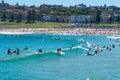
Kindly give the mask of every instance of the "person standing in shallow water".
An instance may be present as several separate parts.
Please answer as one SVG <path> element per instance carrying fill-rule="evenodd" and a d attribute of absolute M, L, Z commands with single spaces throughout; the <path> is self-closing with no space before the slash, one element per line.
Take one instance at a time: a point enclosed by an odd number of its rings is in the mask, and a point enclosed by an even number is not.
<path fill-rule="evenodd" d="M 19 55 L 19 53 L 20 53 L 18 48 L 17 47 L 16 54 Z"/>
<path fill-rule="evenodd" d="M 8 54 L 12 54 L 11 53 L 10 47 L 7 52 Z"/>

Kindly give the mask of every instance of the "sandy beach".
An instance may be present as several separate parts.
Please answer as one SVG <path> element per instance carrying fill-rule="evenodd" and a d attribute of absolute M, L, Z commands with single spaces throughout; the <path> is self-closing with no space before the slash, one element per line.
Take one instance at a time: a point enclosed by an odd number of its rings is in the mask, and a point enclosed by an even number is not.
<path fill-rule="evenodd" d="M 2 32 L 6 33 L 10 32 L 13 33 L 11 32 L 15 33 L 17 32 L 20 33 L 24 32 L 22 33 L 27 32 L 31 32 L 35 33 L 33 32 L 40 33 L 58 33 L 63 34 L 61 33 L 75 34 L 118 34 L 119 36 L 120 32 L 120 28 L 118 27 L 113 27 L 115 28 L 111 27 L 110 28 L 108 27 L 105 28 L 101 27 L 98 28 L 94 27 L 73 27 L 67 28 L 69 27 L 65 28 L 64 27 L 62 28 L 0 28 L 0 32 L 2 33 Z"/>

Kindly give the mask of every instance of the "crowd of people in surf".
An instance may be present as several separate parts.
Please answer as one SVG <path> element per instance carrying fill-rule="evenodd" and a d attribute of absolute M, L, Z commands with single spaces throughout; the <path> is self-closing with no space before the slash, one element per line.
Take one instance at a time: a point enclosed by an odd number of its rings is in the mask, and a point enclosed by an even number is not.
<path fill-rule="evenodd" d="M 110 51 L 115 48 L 116 48 L 117 45 L 113 44 L 109 45 L 110 46 L 105 46 L 105 45 L 101 47 L 98 45 L 94 45 L 92 44 L 89 48 L 86 54 L 88 55 L 86 56 L 94 56 L 104 51 L 105 50 L 109 50 Z M 10 47 L 7 51 L 8 54 L 14 54 L 19 55 L 20 53 L 20 52 L 19 48 L 15 49 L 17 50 L 11 51 Z M 61 54 L 62 50 L 63 49 L 59 48 L 56 50 L 58 54 Z M 87 41 L 81 41 L 80 45 L 81 43 L 87 45 L 88 45 Z M 42 49 L 38 49 L 38 52 L 41 53 L 44 51 Z M 73 49 L 74 45 L 72 44 L 70 48 L 71 49 Z M 28 50 L 28 47 L 25 47 L 24 50 Z M 119 46 L 120 48 L 120 43 Z M 118 42 L 117 40 L 116 42 Z"/>
<path fill-rule="evenodd" d="M 96 45 L 92 45 L 92 49 L 93 48 L 96 50 L 94 52 L 90 53 L 91 49 L 90 47 L 88 53 L 87 51 L 87 56 L 94 56 L 104 51 L 105 50 L 109 50 L 110 51 L 116 47 L 115 44 L 113 44 L 108 46 L 99 47 L 99 45 L 95 46 Z M 120 46 L 120 45 L 119 44 L 119 46 Z"/>
<path fill-rule="evenodd" d="M 93 45 L 92 43 L 91 48 L 89 48 L 89 50 L 87 52 L 87 56 L 95 56 L 100 53 L 104 51 L 105 50 L 112 51 L 112 49 L 115 49 L 118 45 L 120 47 L 120 43 L 119 45 L 114 44 L 106 45 L 108 46 L 105 45 L 101 47 L 100 45 Z M 117 39 L 116 42 L 119 42 L 119 39 Z M 91 54 L 91 50 L 94 49 L 94 50 Z M 83 42 L 87 45 L 86 41 Z"/>
<path fill-rule="evenodd" d="M 7 51 L 8 54 L 14 54 L 19 55 L 20 53 L 20 52 L 19 48 L 15 49 L 17 50 L 11 51 L 10 47 Z M 38 52 L 41 53 L 43 52 L 42 49 L 38 49 Z M 24 50 L 28 50 L 28 47 L 25 47 Z"/>
<path fill-rule="evenodd" d="M 15 49 L 17 50 L 11 51 L 10 47 L 7 51 L 7 54 L 14 54 L 19 55 L 20 53 L 20 52 L 19 48 Z M 57 51 L 58 54 L 61 54 L 62 50 L 61 48 L 58 48 Z M 42 49 L 38 49 L 38 52 L 41 53 L 44 51 Z M 28 50 L 28 47 L 25 47 L 24 50 Z"/>
<path fill-rule="evenodd" d="M 91 44 L 88 49 L 86 55 L 89 56 L 94 56 L 104 51 L 105 50 L 109 50 L 110 51 L 115 48 L 116 48 L 117 45 L 113 44 L 108 45 L 110 46 L 106 45 L 108 46 L 105 45 L 101 47 L 98 43 L 98 45 L 95 45 Z M 19 55 L 21 51 L 20 50 L 19 48 L 16 49 L 12 51 L 12 49 L 8 48 L 7 53 L 10 54 L 14 54 Z M 80 44 L 88 45 L 88 42 L 84 40 L 82 40 L 81 39 Z M 59 48 L 56 50 L 58 54 L 61 54 L 62 50 L 62 48 Z M 44 51 L 42 49 L 38 49 L 37 51 L 38 53 L 42 53 Z M 22 49 L 27 50 L 30 49 L 26 46 L 26 47 Z M 73 49 L 74 45 L 73 43 L 70 48 L 71 49 Z M 57 38 L 57 40 L 61 40 L 61 38 Z M 116 42 L 119 42 L 119 39 L 117 39 Z M 119 46 L 120 48 L 120 43 Z M 56 41 L 56 38 L 55 39 Z M 71 38 L 71 40 L 72 40 L 72 39 Z"/>
<path fill-rule="evenodd" d="M 20 53 L 20 51 L 18 47 L 17 49 L 13 51 L 9 48 L 8 47 L 7 54 L 14 54 L 19 55 Z M 58 48 L 57 51 L 58 54 L 61 54 L 62 50 L 61 48 Z M 41 53 L 44 51 L 42 49 L 38 49 L 38 52 Z M 25 47 L 24 50 L 28 50 L 28 47 Z"/>

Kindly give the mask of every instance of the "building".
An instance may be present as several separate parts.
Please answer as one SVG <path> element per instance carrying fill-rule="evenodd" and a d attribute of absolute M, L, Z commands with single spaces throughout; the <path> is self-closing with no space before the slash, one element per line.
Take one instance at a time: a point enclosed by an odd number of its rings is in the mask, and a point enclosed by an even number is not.
<path fill-rule="evenodd" d="M 113 17 L 113 22 L 120 22 L 120 14 L 114 14 Z"/>
<path fill-rule="evenodd" d="M 43 21 L 50 21 L 50 15 L 44 15 L 43 17 Z"/>
<path fill-rule="evenodd" d="M 70 22 L 75 23 L 85 23 L 87 18 L 87 16 L 85 15 L 75 16 L 77 15 L 71 15 L 70 18 Z"/>
<path fill-rule="evenodd" d="M 109 14 L 105 12 L 104 11 L 101 15 L 101 21 L 104 22 L 108 22 L 109 20 Z"/>
<path fill-rule="evenodd" d="M 9 4 L 4 2 L 4 0 L 2 0 L 1 4 L 0 2 L 0 7 L 5 8 L 9 8 Z"/>

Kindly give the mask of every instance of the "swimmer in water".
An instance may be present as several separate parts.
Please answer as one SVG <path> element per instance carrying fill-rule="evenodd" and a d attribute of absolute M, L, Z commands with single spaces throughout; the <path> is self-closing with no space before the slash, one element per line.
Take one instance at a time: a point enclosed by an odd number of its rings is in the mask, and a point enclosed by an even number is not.
<path fill-rule="evenodd" d="M 58 54 L 61 54 L 62 49 L 60 48 L 58 48 L 57 51 Z"/>
<path fill-rule="evenodd" d="M 94 54 L 90 54 L 88 51 L 87 56 L 94 56 Z"/>
<path fill-rule="evenodd" d="M 9 48 L 7 52 L 9 54 L 11 54 L 11 49 Z"/>
<path fill-rule="evenodd" d="M 73 45 L 69 48 L 72 49 L 73 49 L 74 45 L 72 44 Z"/>
<path fill-rule="evenodd" d="M 16 54 L 19 55 L 20 53 L 20 52 L 18 48 L 17 47 Z"/>
<path fill-rule="evenodd" d="M 112 48 L 115 48 L 115 46 L 116 45 L 112 44 Z"/>
<path fill-rule="evenodd" d="M 42 49 L 38 49 L 38 52 L 42 53 L 43 52 Z"/>
<path fill-rule="evenodd" d="M 28 47 L 25 47 L 24 50 L 28 50 Z"/>

